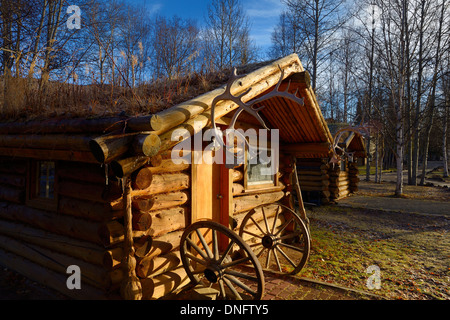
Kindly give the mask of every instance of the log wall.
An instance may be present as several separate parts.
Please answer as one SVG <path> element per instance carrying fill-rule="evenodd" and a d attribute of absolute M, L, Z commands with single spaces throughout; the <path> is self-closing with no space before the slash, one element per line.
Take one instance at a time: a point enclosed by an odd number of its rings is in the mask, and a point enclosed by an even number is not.
<path fill-rule="evenodd" d="M 125 230 L 122 180 L 116 179 L 110 168 L 98 164 L 58 161 L 56 165 L 56 180 L 57 208 L 45 210 L 29 206 L 26 199 L 28 160 L 2 158 L 0 164 L 0 263 L 29 277 L 45 284 L 71 297 L 80 299 L 120 298 L 120 285 L 125 276 L 122 266 Z M 177 252 L 182 232 L 189 222 L 190 212 L 190 165 L 175 165 L 169 158 L 140 168 L 131 176 L 133 188 L 132 194 L 133 217 L 132 222 L 137 274 L 145 286 L 144 299 L 156 299 L 168 293 L 164 284 L 171 281 L 170 275 L 178 275 L 174 280 L 178 285 L 187 281 L 187 277 L 180 282 L 179 276 L 183 271 Z M 66 272 L 69 265 L 79 265 L 81 273 L 82 290 L 69 290 L 65 283 L 69 276 Z"/>
<path fill-rule="evenodd" d="M 331 194 L 330 189 L 330 179 L 329 172 L 330 166 L 325 159 L 297 159 L 297 170 L 304 203 L 305 202 L 309 202 L 321 204 L 325 204 L 329 203 Z"/>
<path fill-rule="evenodd" d="M 29 165 L 29 160 L 17 158 L 1 158 L 0 163 L 0 263 L 50 287 L 57 290 L 70 297 L 81 299 L 100 299 L 117 297 L 116 291 L 124 275 L 113 259 L 121 252 L 116 238 L 105 236 L 103 231 L 108 229 L 108 225 L 119 220 L 122 213 L 120 209 L 120 190 L 117 182 L 110 177 L 108 186 L 106 183 L 105 170 L 98 165 L 61 161 L 57 162 L 55 194 L 58 200 L 58 207 L 54 209 L 45 209 L 29 206 L 26 198 L 26 194 Z M 72 265 L 80 266 L 82 285 L 80 290 L 68 290 L 66 283 L 68 277 L 67 268 Z"/>
<path fill-rule="evenodd" d="M 332 165 L 328 163 L 328 159 L 297 159 L 297 168 L 304 202 L 318 202 L 321 204 L 326 204 L 332 201 L 338 200 L 345 197 L 354 192 L 358 191 L 358 184 L 359 180 L 358 175 L 358 171 L 356 163 L 349 163 L 345 170 L 341 170 L 339 165 Z"/>

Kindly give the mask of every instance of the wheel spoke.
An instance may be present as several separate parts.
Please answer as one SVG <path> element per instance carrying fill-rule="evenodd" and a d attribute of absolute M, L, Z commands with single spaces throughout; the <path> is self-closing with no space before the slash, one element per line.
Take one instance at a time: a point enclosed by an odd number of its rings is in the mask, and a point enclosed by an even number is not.
<path fill-rule="evenodd" d="M 217 231 L 215 230 L 213 230 L 213 254 L 214 254 L 213 258 L 216 260 L 220 259 L 219 258 L 219 253 L 218 242 Z"/>
<path fill-rule="evenodd" d="M 241 278 L 255 282 L 258 282 L 258 278 L 254 276 L 233 270 L 225 270 L 224 273 L 230 275 Z"/>
<path fill-rule="evenodd" d="M 283 225 L 279 231 L 278 229 L 278 232 L 274 235 L 276 236 L 282 232 L 294 219 L 295 218 L 291 218 L 288 222 Z"/>
<path fill-rule="evenodd" d="M 268 250 L 266 260 L 266 264 L 265 268 L 268 269 L 269 267 L 270 260 L 271 256 L 271 250 Z"/>
<path fill-rule="evenodd" d="M 221 279 L 218 280 L 219 283 L 220 293 L 223 299 L 224 298 L 226 297 L 226 294 L 223 280 Z"/>
<path fill-rule="evenodd" d="M 263 237 L 254 233 L 250 232 L 246 230 L 244 230 L 243 233 L 246 233 L 251 235 L 260 239 L 264 238 Z"/>
<path fill-rule="evenodd" d="M 302 234 L 301 232 L 293 232 L 295 233 L 291 233 L 278 238 L 278 240 L 284 240 L 297 237 L 297 236 L 301 238 Z"/>
<path fill-rule="evenodd" d="M 269 226 L 268 225 L 268 221 L 265 213 L 264 206 L 261 207 L 261 208 L 263 215 L 264 220 L 267 232 L 266 234 L 269 234 L 270 232 Z"/>
<path fill-rule="evenodd" d="M 227 247 L 222 257 L 219 259 L 218 264 L 221 265 L 224 260 L 228 254 L 229 254 L 231 250 L 234 245 L 234 241 L 230 239 L 230 242 Z"/>
<path fill-rule="evenodd" d="M 204 248 L 206 253 L 207 253 L 208 257 L 212 259 L 214 257 L 204 237 L 200 231 L 199 229 L 194 230 L 196 231 L 197 235 L 201 242 L 203 247 Z"/>
<path fill-rule="evenodd" d="M 261 251 L 257 254 L 256 255 L 257 258 L 259 258 L 266 248 L 265 247 L 261 245 L 262 247 Z"/>
<path fill-rule="evenodd" d="M 251 219 L 256 226 L 261 232 L 262 234 L 266 234 L 266 232 L 264 232 L 260 226 L 253 218 L 254 217 L 250 217 L 250 221 Z"/>
<path fill-rule="evenodd" d="M 241 296 L 236 289 L 228 279 L 224 278 L 223 279 L 224 282 L 232 292 L 237 300 L 243 300 Z"/>
<path fill-rule="evenodd" d="M 188 252 L 187 253 L 186 251 L 185 256 L 188 258 L 202 265 L 207 266 L 207 262 L 204 260 L 202 260 Z"/>
<path fill-rule="evenodd" d="M 223 265 L 222 266 L 223 269 L 229 268 L 239 264 L 244 263 L 250 260 L 250 257 L 246 257 L 239 259 Z"/>
<path fill-rule="evenodd" d="M 277 223 L 280 207 L 281 206 L 278 206 L 276 212 L 275 218 L 273 224 L 273 226 L 271 231 L 272 235 L 275 231 L 276 225 L 276 221 Z"/>
<path fill-rule="evenodd" d="M 208 258 L 204 251 L 199 248 L 190 238 L 186 238 L 186 240 L 195 250 L 196 251 L 201 255 L 203 259 L 208 260 Z"/>
<path fill-rule="evenodd" d="M 302 253 L 304 252 L 303 248 L 298 247 L 294 246 L 284 243 L 281 242 L 277 244 L 291 249 Z"/>
<path fill-rule="evenodd" d="M 276 247 L 277 250 L 283 255 L 286 260 L 288 260 L 291 265 L 295 268 L 297 267 L 297 263 L 296 265 L 287 255 L 283 250 L 280 249 L 282 248 Z"/>
<path fill-rule="evenodd" d="M 257 292 L 256 292 L 246 285 L 234 277 L 230 275 L 225 275 L 224 277 L 232 282 L 244 290 L 249 293 L 253 296 L 256 296 L 257 294 Z"/>
<path fill-rule="evenodd" d="M 271 249 L 273 250 L 273 252 L 275 259 L 276 262 L 280 273 L 281 272 L 282 272 L 281 266 L 277 255 L 275 249 Z"/>

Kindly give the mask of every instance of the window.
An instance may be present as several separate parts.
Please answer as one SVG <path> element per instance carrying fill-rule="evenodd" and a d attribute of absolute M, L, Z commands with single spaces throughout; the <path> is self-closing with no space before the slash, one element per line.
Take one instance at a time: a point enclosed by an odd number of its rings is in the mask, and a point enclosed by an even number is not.
<path fill-rule="evenodd" d="M 251 158 L 247 150 L 246 155 L 244 173 L 244 189 L 260 189 L 273 187 L 278 185 L 277 175 L 278 167 L 278 159 L 274 159 L 272 156 L 272 150 L 268 149 L 261 151 L 255 158 Z"/>
<path fill-rule="evenodd" d="M 55 188 L 56 182 L 56 165 L 54 161 L 32 161 L 30 167 L 30 176 L 28 188 L 27 204 L 36 207 L 44 209 L 55 210 L 57 205 Z"/>

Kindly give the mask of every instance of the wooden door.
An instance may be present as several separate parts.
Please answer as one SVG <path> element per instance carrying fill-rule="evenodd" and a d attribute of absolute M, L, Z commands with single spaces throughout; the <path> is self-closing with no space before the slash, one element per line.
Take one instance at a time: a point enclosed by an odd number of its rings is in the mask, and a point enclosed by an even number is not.
<path fill-rule="evenodd" d="M 205 150 L 194 150 L 192 157 L 192 163 L 191 206 L 191 223 L 201 220 L 211 220 L 222 224 L 229 228 L 229 218 L 232 200 L 232 183 L 231 170 L 227 169 L 224 164 L 208 164 L 203 161 L 200 163 L 195 163 L 194 158 L 202 155 Z"/>

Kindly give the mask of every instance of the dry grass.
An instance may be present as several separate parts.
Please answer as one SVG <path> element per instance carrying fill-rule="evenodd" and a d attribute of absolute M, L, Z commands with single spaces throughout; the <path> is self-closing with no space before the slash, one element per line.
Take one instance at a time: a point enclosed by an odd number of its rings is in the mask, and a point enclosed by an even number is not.
<path fill-rule="evenodd" d="M 449 218 L 441 216 L 427 216 L 423 215 L 384 211 L 327 206 L 313 209 L 309 212 L 311 223 L 312 251 L 307 265 L 299 275 L 366 291 L 370 291 L 366 286 L 367 280 L 371 274 L 366 273 L 368 266 L 375 265 L 380 268 L 381 288 L 372 292 L 389 299 L 425 300 L 434 299 L 448 300 L 450 296 L 448 285 L 450 281 L 450 245 L 448 236 L 449 226 Z"/>
<path fill-rule="evenodd" d="M 23 121 L 57 117 L 70 118 L 77 118 L 104 117 L 120 115 L 138 116 L 152 114 L 193 98 L 220 86 L 227 81 L 229 73 L 227 71 L 208 74 L 194 73 L 186 77 L 143 84 L 135 88 L 97 84 L 85 85 L 70 84 L 57 82 L 49 82 L 44 88 L 40 88 L 38 79 L 11 78 L 5 88 L 4 79 L 1 79 L 0 104 L 0 121 Z"/>

